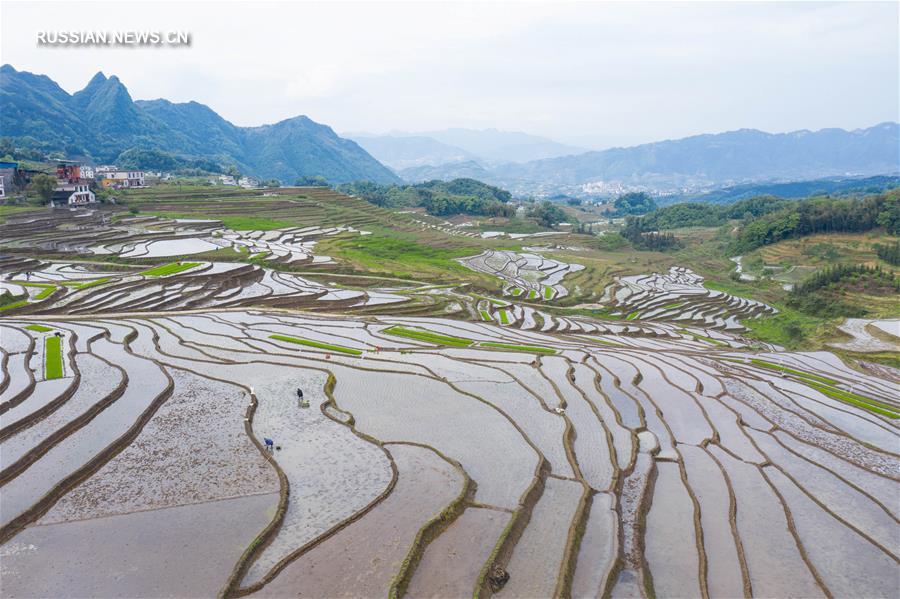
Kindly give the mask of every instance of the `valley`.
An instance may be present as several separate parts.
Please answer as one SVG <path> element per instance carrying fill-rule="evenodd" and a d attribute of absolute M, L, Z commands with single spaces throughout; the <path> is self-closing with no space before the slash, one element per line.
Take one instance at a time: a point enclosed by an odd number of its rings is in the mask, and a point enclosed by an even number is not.
<path fill-rule="evenodd" d="M 75 209 L 2 210 L 2 382 L 0 386 L 0 551 L 5 594 L 17 595 L 368 596 L 578 596 L 895 595 L 897 561 L 898 371 L 889 365 L 898 351 L 900 314 L 888 302 L 869 320 L 817 319 L 816 330 L 788 350 L 770 330 L 800 318 L 777 277 L 737 282 L 717 228 L 678 229 L 684 246 L 673 253 L 606 247 L 604 237 L 545 228 L 528 234 L 483 230 L 412 210 L 387 209 L 321 187 L 257 191 L 162 186 L 128 192 L 122 204 Z M 753 272 L 759 262 L 824 268 L 831 253 L 822 244 L 856 248 L 866 259 L 879 260 L 866 237 L 843 235 L 783 241 L 746 254 L 742 263 Z M 70 552 L 103 560 L 104 568 L 84 567 Z"/>

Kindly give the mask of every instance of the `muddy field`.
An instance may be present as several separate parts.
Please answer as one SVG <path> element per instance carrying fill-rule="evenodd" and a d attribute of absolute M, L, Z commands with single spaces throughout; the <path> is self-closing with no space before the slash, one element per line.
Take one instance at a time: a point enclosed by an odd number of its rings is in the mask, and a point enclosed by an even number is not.
<path fill-rule="evenodd" d="M 562 595 L 625 596 L 839 595 L 894 596 L 898 593 L 897 400 L 893 384 L 845 368 L 829 354 L 747 353 L 726 346 L 702 350 L 683 337 L 629 337 L 629 345 L 598 345 L 579 335 L 544 335 L 491 325 L 432 319 L 321 317 L 280 312 L 212 310 L 201 315 L 5 319 L 4 388 L 22 389 L 2 403 L 2 522 L 4 594 L 9 596 L 211 594 L 375 596 L 397 592 L 420 596 L 463 596 L 474 592 L 514 597 Z M 43 337 L 63 330 L 70 338 L 68 383 L 44 390 L 14 358 L 30 363 Z M 438 342 L 390 335 L 399 327 L 471 341 L 471 346 L 449 348 Z M 86 556 L 118 565 L 115 582 L 86 565 Z M 270 338 L 290 334 L 331 346 L 295 345 Z M 143 543 L 149 527 L 159 542 Z M 345 354 L 333 347 L 362 348 Z"/>
<path fill-rule="evenodd" d="M 146 264 L 31 259 L 19 252 L 0 258 L 3 291 L 21 299 L 0 314 L 0 562 L 4 597 L 302 596 L 307 597 L 605 597 L 900 596 L 900 404 L 894 370 L 865 375 L 828 352 L 791 352 L 743 338 L 740 320 L 773 314 L 770 306 L 706 289 L 700 276 L 684 268 L 616 279 L 600 303 L 605 319 L 559 315 L 551 305 L 569 292 L 564 277 L 580 268 L 533 253 L 487 251 L 460 261 L 470 268 L 503 281 L 501 299 L 430 283 L 357 288 L 246 262 L 186 261 Z M 65 236 L 53 223 L 34 222 L 6 240 L 14 245 L 83 256 L 158 257 L 207 251 L 209 244 L 273 254 L 279 263 L 312 263 L 318 237 L 366 233 L 351 226 L 236 232 L 208 222 L 128 217 L 69 230 Z M 848 323 L 848 344 L 894 344 L 895 322 Z"/>

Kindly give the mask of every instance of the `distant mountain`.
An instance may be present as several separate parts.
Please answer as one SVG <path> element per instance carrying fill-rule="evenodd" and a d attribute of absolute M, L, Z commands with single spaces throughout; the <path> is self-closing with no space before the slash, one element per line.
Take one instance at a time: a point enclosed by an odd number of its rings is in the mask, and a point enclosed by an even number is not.
<path fill-rule="evenodd" d="M 570 146 L 542 137 L 519 132 L 510 132 L 493 129 L 476 130 L 459 128 L 453 128 L 444 130 L 421 133 L 443 143 L 460 148 L 480 158 L 486 162 L 495 164 L 512 163 L 520 163 L 583 153 L 585 149 Z"/>
<path fill-rule="evenodd" d="M 834 176 L 859 176 L 897 173 L 900 169 L 900 124 L 884 123 L 865 129 L 850 131 L 831 129 L 774 134 L 748 129 L 716 134 L 701 135 L 680 139 L 531 162 L 521 165 L 504 165 L 492 171 L 492 180 L 530 184 L 549 183 L 576 185 L 597 181 L 609 181 L 662 188 L 696 187 L 764 181 L 806 180 Z"/>
<path fill-rule="evenodd" d="M 832 129 L 775 134 L 747 129 L 717 134 L 709 134 L 630 147 L 590 152 L 517 164 L 509 163 L 488 168 L 477 178 L 519 193 L 588 192 L 591 187 L 610 189 L 637 189 L 681 194 L 749 183 L 803 181 L 832 177 L 850 177 L 897 174 L 900 170 L 900 124 L 883 123 L 872 127 L 851 131 Z M 446 165 L 429 170 L 428 176 L 444 180 L 459 176 L 456 165 Z"/>
<path fill-rule="evenodd" d="M 673 196 L 659 200 L 660 206 L 685 201 L 715 204 L 730 204 L 745 199 L 762 196 L 773 196 L 786 199 L 796 199 L 828 195 L 834 196 L 843 195 L 878 193 L 900 187 L 900 176 L 877 175 L 879 176 L 856 178 L 831 178 L 781 183 L 763 183 L 732 186 L 709 192 L 679 196 Z"/>
<path fill-rule="evenodd" d="M 468 161 L 432 166 L 423 166 L 407 168 L 398 172 L 402 179 L 408 182 L 415 183 L 434 180 L 448 181 L 459 178 L 466 178 L 487 181 L 491 176 L 491 172 L 479 163 L 475 161 Z"/>
<path fill-rule="evenodd" d="M 290 185 L 299 176 L 322 176 L 332 182 L 367 180 L 383 183 L 401 182 L 399 178 L 354 142 L 337 136 L 331 128 L 301 116 L 259 127 L 236 127 L 206 106 L 195 102 L 175 104 L 166 100 L 133 101 L 125 86 L 114 76 L 95 75 L 84 89 L 71 95 L 46 76 L 17 71 L 8 64 L 0 68 L 0 135 L 16 144 L 46 151 L 62 151 L 69 155 L 89 155 L 99 162 L 114 162 L 122 152 L 132 149 L 163 151 L 188 159 L 210 159 L 223 165 L 235 165 L 243 172 L 263 178 L 277 178 Z"/>
<path fill-rule="evenodd" d="M 393 135 L 373 136 L 348 134 L 348 138 L 352 139 L 379 161 L 397 171 L 408 168 L 426 166 L 435 166 L 477 160 L 476 156 L 460 148 L 445 144 L 430 137 L 412 135 L 408 136 Z"/>

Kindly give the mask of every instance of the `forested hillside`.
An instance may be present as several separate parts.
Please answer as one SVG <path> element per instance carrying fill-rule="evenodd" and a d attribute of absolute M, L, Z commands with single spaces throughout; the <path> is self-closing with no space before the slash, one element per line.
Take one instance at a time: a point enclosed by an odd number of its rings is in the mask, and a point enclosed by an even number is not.
<path fill-rule="evenodd" d="M 25 152 L 58 152 L 68 156 L 83 156 L 98 162 L 116 162 L 125 151 L 128 164 L 142 168 L 159 168 L 161 163 L 189 163 L 204 160 L 223 166 L 235 166 L 243 173 L 290 182 L 301 176 L 321 176 L 332 182 L 371 180 L 384 183 L 399 182 L 399 178 L 369 155 L 354 142 L 337 136 L 331 128 L 301 116 L 258 127 L 237 127 L 206 106 L 195 102 L 176 104 L 166 100 L 134 101 L 118 78 L 97 73 L 83 90 L 70 95 L 48 77 L 17 71 L 8 64 L 0 67 L 0 129 L 4 137 L 4 147 Z"/>

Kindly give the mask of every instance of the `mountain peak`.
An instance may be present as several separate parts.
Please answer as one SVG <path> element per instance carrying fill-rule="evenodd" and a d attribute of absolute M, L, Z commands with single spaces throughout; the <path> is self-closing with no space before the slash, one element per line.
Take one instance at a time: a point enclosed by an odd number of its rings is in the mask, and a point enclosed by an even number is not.
<path fill-rule="evenodd" d="M 106 82 L 107 79 L 105 75 L 102 71 L 98 71 L 91 79 L 86 87 L 88 87 Z"/>

